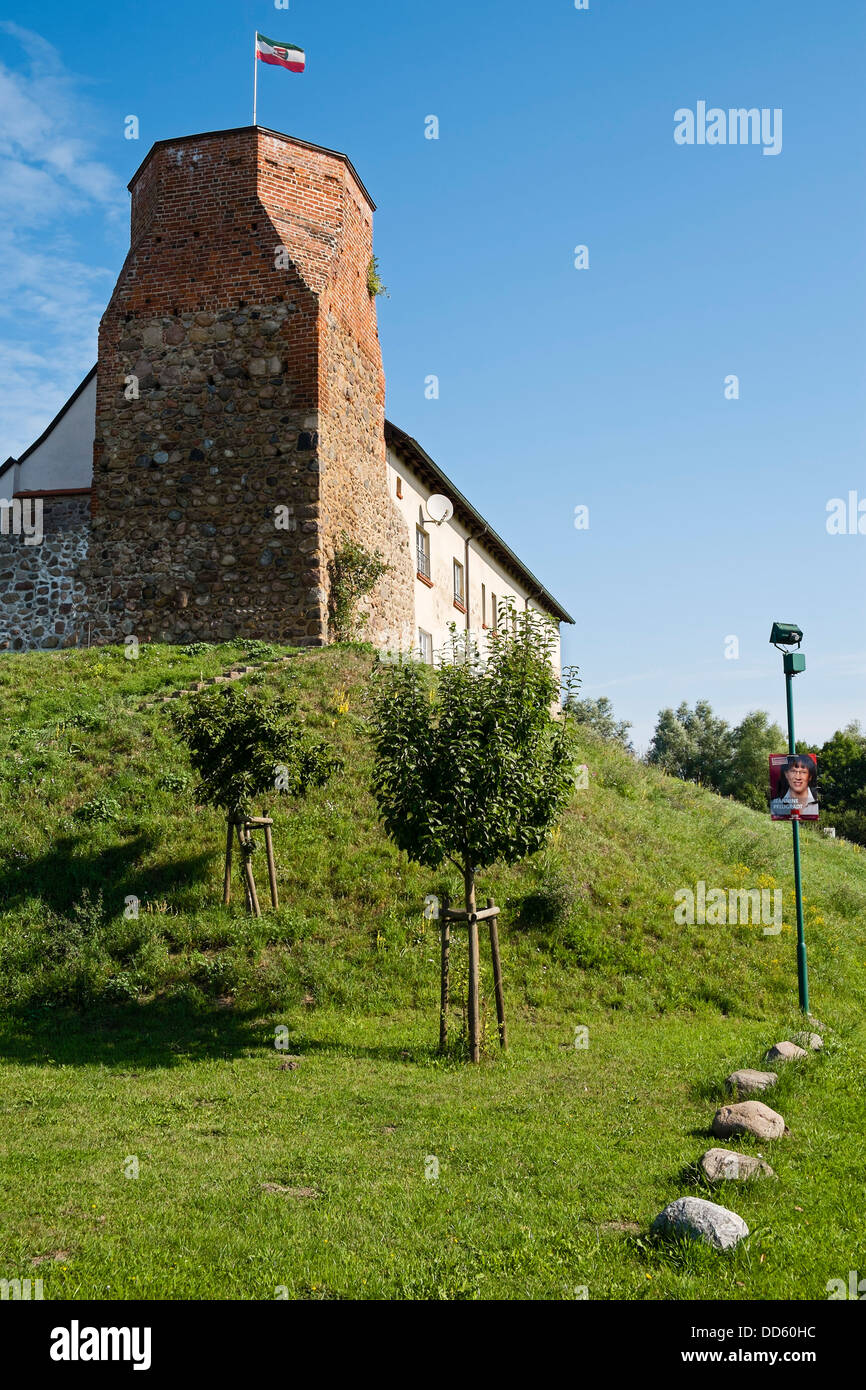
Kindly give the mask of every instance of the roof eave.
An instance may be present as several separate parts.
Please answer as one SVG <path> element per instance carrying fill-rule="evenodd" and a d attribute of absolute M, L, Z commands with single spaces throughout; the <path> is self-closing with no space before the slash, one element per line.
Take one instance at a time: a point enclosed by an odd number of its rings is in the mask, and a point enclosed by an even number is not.
<path fill-rule="evenodd" d="M 43 432 L 14 462 L 21 464 L 46 440 L 56 426 L 79 397 L 96 374 L 98 364 L 95 364 L 57 413 Z M 8 465 L 9 459 L 0 470 L 1 474 Z"/>
<path fill-rule="evenodd" d="M 133 174 L 127 186 L 130 191 L 149 162 L 155 151 L 163 147 L 198 141 L 214 137 L 237 135 L 246 132 L 257 132 L 277 138 L 305 149 L 324 154 L 341 160 L 351 173 L 372 211 L 376 211 L 376 205 L 349 157 L 343 152 L 331 149 L 279 131 L 259 125 L 208 131 L 155 141 Z"/>
<path fill-rule="evenodd" d="M 387 419 L 385 425 L 387 443 L 409 455 L 409 462 L 418 464 L 427 469 L 438 483 L 444 486 L 455 505 L 455 510 L 463 513 L 470 523 L 483 528 L 481 534 L 473 538 L 487 540 L 491 549 L 498 552 L 534 592 L 529 595 L 537 600 L 543 599 L 547 608 L 561 621 L 574 625 L 575 620 L 540 582 L 460 491 L 417 441 Z"/>

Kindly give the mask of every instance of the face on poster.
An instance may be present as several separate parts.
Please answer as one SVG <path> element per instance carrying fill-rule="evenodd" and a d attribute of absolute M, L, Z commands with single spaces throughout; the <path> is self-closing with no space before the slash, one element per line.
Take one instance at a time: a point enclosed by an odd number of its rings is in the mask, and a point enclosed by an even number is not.
<path fill-rule="evenodd" d="M 788 820 L 796 810 L 801 818 L 817 819 L 819 812 L 817 785 L 817 760 L 815 754 L 779 754 L 769 756 L 770 782 L 770 809 L 773 820 Z"/>

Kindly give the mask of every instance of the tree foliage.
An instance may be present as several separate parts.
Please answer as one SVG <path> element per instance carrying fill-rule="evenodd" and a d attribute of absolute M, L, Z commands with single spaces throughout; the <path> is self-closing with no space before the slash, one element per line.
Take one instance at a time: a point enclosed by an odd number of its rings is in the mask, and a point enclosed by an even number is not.
<path fill-rule="evenodd" d="M 844 730 L 836 731 L 831 739 L 825 742 L 818 755 L 822 812 L 844 837 L 866 845 L 866 736 L 858 722 L 851 722 Z"/>
<path fill-rule="evenodd" d="M 576 693 L 569 696 L 564 706 L 577 724 L 589 728 L 607 741 L 617 743 L 629 752 L 633 751 L 629 736 L 629 732 L 633 725 L 629 722 L 617 720 L 614 715 L 613 705 L 609 698 L 605 696 L 594 699 L 590 698 L 578 699 Z"/>
<path fill-rule="evenodd" d="M 756 809 L 765 809 L 768 803 L 769 787 L 768 757 L 786 749 L 786 738 L 780 727 L 771 721 L 768 712 L 759 710 L 750 712 L 734 727 L 715 715 L 708 701 L 698 700 L 692 710 L 685 702 L 675 711 L 667 709 L 660 712 L 646 761 L 675 776 L 697 783 L 721 794 L 730 796 Z"/>
<path fill-rule="evenodd" d="M 559 697 L 559 682 L 551 663 L 556 631 L 541 614 L 511 609 L 496 634 L 491 634 L 486 660 L 481 658 L 470 636 L 454 632 L 437 673 L 421 663 L 409 661 L 379 666 L 374 673 L 371 712 L 375 759 L 372 788 L 388 835 L 415 861 L 434 869 L 449 860 L 465 874 L 499 860 L 511 864 L 541 848 L 574 787 L 573 731 L 569 717 L 551 712 Z"/>
<path fill-rule="evenodd" d="M 748 713 L 732 732 L 732 761 L 729 773 L 719 790 L 758 810 L 765 810 L 768 804 L 769 790 L 769 754 L 784 751 L 787 747 L 786 736 L 777 723 L 771 723 L 767 711 L 758 710 Z"/>
<path fill-rule="evenodd" d="M 729 781 L 733 757 L 732 733 L 726 721 L 715 716 L 708 701 L 697 700 L 693 710 L 684 701 L 675 712 L 669 708 L 661 710 L 646 760 L 673 776 L 700 784 L 720 792 Z"/>
<path fill-rule="evenodd" d="M 310 787 L 324 785 L 341 765 L 324 744 L 311 738 L 303 727 L 293 695 L 269 698 L 263 689 L 241 689 L 232 685 L 196 692 L 171 714 L 176 730 L 187 745 L 192 765 L 200 780 L 195 793 L 202 802 L 221 808 L 229 818 L 237 820 L 251 813 L 254 798 L 284 790 L 296 798 L 304 795 Z"/>

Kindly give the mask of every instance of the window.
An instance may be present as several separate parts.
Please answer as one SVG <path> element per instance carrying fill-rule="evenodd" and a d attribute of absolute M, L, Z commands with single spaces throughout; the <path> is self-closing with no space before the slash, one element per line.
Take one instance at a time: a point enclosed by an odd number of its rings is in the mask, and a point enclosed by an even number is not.
<path fill-rule="evenodd" d="M 458 560 L 454 559 L 453 564 L 453 585 L 454 603 L 465 609 L 464 567 Z"/>
<path fill-rule="evenodd" d="M 495 633 L 497 629 L 498 616 L 497 611 L 497 599 L 495 593 L 491 592 L 491 630 Z"/>
<path fill-rule="evenodd" d="M 396 475 L 396 497 L 400 500 L 403 496 L 403 481 L 401 475 Z"/>
<path fill-rule="evenodd" d="M 481 618 L 482 628 L 486 628 L 487 624 L 486 619 L 486 588 L 484 584 L 481 585 Z"/>
<path fill-rule="evenodd" d="M 416 526 L 416 560 L 417 574 L 429 582 L 430 580 L 430 539 L 428 534 L 422 527 Z"/>
<path fill-rule="evenodd" d="M 421 660 L 428 664 L 432 664 L 432 635 L 419 627 L 418 632 L 418 643 Z"/>

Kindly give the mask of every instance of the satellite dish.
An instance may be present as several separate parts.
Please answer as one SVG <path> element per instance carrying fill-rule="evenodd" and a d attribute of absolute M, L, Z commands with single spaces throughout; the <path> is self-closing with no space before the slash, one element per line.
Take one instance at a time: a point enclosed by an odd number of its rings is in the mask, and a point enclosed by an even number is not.
<path fill-rule="evenodd" d="M 429 517 L 437 526 L 452 518 L 454 511 L 454 507 L 450 499 L 442 494 L 432 494 L 427 502 L 426 509 Z"/>

